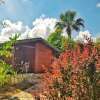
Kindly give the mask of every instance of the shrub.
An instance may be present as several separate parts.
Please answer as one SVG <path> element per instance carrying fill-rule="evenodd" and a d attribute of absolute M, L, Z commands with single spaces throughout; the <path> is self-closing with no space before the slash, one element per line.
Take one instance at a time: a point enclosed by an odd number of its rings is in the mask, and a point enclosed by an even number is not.
<path fill-rule="evenodd" d="M 67 42 L 67 38 L 63 36 L 62 37 L 61 30 L 60 29 L 56 29 L 56 31 L 50 34 L 50 35 L 47 40 L 48 40 L 49 43 L 53 46 L 62 51 L 66 50 L 65 49 L 65 46 Z"/>
<path fill-rule="evenodd" d="M 8 83 L 9 80 L 7 76 L 9 75 L 7 74 L 14 75 L 15 74 L 14 67 L 13 69 L 12 65 L 9 64 L 9 58 L 11 61 L 13 54 L 12 55 L 13 47 L 13 46 L 19 36 L 20 35 L 16 35 L 13 37 L 9 39 L 11 40 L 6 42 L 2 44 L 1 43 L 0 50 L 0 86 L 3 86 Z"/>
<path fill-rule="evenodd" d="M 49 83 L 49 87 L 47 87 L 49 90 L 49 97 L 52 98 L 61 99 L 63 98 L 69 100 L 99 100 L 100 98 L 100 96 L 98 95 L 100 92 L 100 59 L 100 48 L 96 46 L 94 46 L 92 42 L 87 43 L 89 44 L 85 44 L 79 45 L 78 43 L 75 49 L 68 49 L 60 55 L 58 59 L 55 59 L 51 66 L 51 68 L 49 69 L 44 77 L 45 80 L 48 85 Z"/>

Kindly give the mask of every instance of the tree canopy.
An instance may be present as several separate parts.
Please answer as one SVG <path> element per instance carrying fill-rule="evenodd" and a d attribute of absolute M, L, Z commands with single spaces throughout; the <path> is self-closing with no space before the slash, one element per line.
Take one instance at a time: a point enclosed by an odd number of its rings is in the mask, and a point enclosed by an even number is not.
<path fill-rule="evenodd" d="M 78 14 L 74 11 L 68 10 L 70 11 L 66 11 L 66 12 L 61 14 L 60 16 L 60 20 L 56 23 L 56 28 L 58 28 L 58 27 L 62 29 L 60 30 L 64 30 L 65 28 L 67 35 L 68 33 L 68 37 L 71 38 L 71 35 L 73 30 L 78 31 L 80 31 L 81 27 L 84 27 L 84 20 L 81 18 L 77 18 L 76 14 L 77 15 Z"/>

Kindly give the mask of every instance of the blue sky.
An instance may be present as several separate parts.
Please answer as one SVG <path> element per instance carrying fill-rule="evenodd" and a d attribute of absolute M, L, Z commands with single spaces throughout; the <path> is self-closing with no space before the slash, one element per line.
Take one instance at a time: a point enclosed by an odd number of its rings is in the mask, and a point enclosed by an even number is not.
<path fill-rule="evenodd" d="M 85 20 L 85 24 L 86 28 L 85 29 L 90 31 L 95 36 L 100 36 L 100 0 L 6 0 L 6 1 L 5 5 L 1 5 L 0 8 L 0 20 L 8 19 L 14 21 L 22 21 L 25 25 L 29 25 L 31 28 L 33 20 L 35 20 L 35 19 L 40 17 L 43 14 L 47 16 L 47 17 L 58 18 L 61 13 L 70 9 L 75 10 L 78 14 L 78 16 L 80 16 Z"/>

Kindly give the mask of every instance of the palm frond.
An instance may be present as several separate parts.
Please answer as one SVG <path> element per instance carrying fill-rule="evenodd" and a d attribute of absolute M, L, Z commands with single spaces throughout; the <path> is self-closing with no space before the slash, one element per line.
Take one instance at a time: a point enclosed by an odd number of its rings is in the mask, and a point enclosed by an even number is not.
<path fill-rule="evenodd" d="M 84 23 L 84 20 L 81 18 L 79 18 L 75 21 L 78 22 Z"/>
<path fill-rule="evenodd" d="M 76 31 L 80 31 L 81 27 L 84 28 L 85 27 L 84 24 L 84 20 L 81 18 L 77 18 L 76 20 L 76 13 L 77 12 L 73 11 L 70 10 L 66 12 L 61 14 L 60 17 L 60 21 L 56 23 L 56 27 L 55 25 L 56 28 L 60 28 L 61 30 L 66 29 L 66 33 L 67 33 L 70 38 L 71 36 L 72 29 Z"/>
<path fill-rule="evenodd" d="M 73 23 L 72 28 L 76 31 L 80 31 L 80 27 L 78 25 L 74 24 Z"/>
<path fill-rule="evenodd" d="M 73 11 L 70 10 L 66 12 L 65 15 L 67 19 L 67 21 L 71 21 L 70 22 L 74 20 L 76 16 L 76 12 L 74 11 Z"/>
<path fill-rule="evenodd" d="M 75 22 L 76 25 L 80 27 L 80 26 L 84 28 L 85 27 L 84 24 L 84 20 L 82 18 L 78 18 Z"/>
<path fill-rule="evenodd" d="M 76 25 L 78 25 L 84 28 L 85 27 L 83 23 L 79 23 Z"/>
<path fill-rule="evenodd" d="M 62 13 L 60 16 L 61 21 L 65 21 L 65 15 Z"/>
<path fill-rule="evenodd" d="M 57 22 L 55 26 L 57 28 L 63 29 L 65 26 L 66 25 L 62 22 Z"/>

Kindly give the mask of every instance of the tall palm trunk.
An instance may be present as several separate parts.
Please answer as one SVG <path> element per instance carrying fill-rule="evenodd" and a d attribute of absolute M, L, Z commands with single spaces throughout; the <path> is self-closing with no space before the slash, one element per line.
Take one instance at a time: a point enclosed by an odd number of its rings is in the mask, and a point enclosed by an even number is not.
<path fill-rule="evenodd" d="M 71 33 L 69 31 L 68 35 L 69 41 L 71 38 Z"/>
<path fill-rule="evenodd" d="M 72 48 L 71 39 L 71 28 L 69 26 L 66 31 L 68 36 L 68 49 L 71 49 Z"/>
<path fill-rule="evenodd" d="M 69 25 L 66 31 L 68 35 L 68 38 L 70 41 L 71 37 L 71 29 Z"/>

